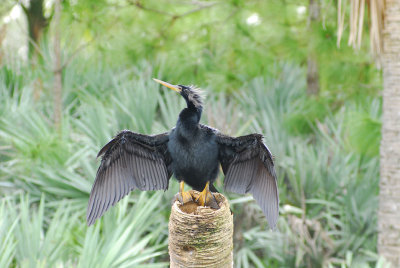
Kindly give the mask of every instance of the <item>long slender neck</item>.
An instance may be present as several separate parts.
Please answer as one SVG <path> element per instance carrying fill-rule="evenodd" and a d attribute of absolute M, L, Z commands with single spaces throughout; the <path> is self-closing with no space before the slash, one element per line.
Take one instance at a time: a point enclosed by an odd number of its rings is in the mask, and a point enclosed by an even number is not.
<path fill-rule="evenodd" d="M 200 94 L 200 90 L 192 86 L 188 86 L 190 87 L 180 85 L 182 91 L 180 92 L 182 97 L 186 100 L 187 108 L 183 109 L 179 115 L 179 117 L 176 128 L 178 134 L 190 140 L 194 136 L 198 130 L 198 126 L 202 113 L 203 106 L 202 99 Z"/>
<path fill-rule="evenodd" d="M 179 134 L 185 137 L 190 138 L 198 129 L 198 125 L 201 117 L 202 111 L 202 107 L 197 107 L 197 108 L 193 105 L 188 105 L 188 107 L 182 110 L 180 114 L 179 113 L 179 118 L 177 123 L 176 128 Z"/>

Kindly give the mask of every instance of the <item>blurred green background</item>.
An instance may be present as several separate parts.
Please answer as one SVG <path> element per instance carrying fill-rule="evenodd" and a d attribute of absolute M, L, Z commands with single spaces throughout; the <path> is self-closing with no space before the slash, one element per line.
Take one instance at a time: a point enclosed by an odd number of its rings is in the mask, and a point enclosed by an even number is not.
<path fill-rule="evenodd" d="M 173 179 L 167 192 L 133 192 L 111 209 L 94 226 L 87 228 L 85 218 L 87 201 L 99 162 L 96 158 L 97 151 L 122 128 L 146 134 L 165 132 L 174 126 L 184 102 L 178 95 L 161 88 L 150 79 L 154 77 L 176 84 L 194 84 L 206 90 L 207 96 L 202 121 L 230 135 L 242 135 L 254 132 L 264 133 L 267 144 L 275 157 L 280 195 L 280 215 L 277 231 L 270 231 L 261 211 L 250 196 L 241 196 L 227 193 L 234 216 L 234 267 L 382 267 L 383 261 L 377 254 L 377 219 L 381 114 L 381 73 L 369 51 L 368 30 L 363 30 L 364 39 L 358 49 L 347 46 L 346 29 L 339 46 L 337 42 L 337 1 L 323 0 L 305 1 L 219 0 L 213 1 L 165 0 L 63 0 L 58 13 L 55 8 L 57 2 L 50 0 L 3 0 L 0 10 L 0 267 L 167 267 L 169 258 L 167 249 L 168 221 L 171 200 L 178 189 L 178 183 Z M 57 73 L 62 75 L 62 99 L 56 97 Z M 223 176 L 217 181 L 217 188 L 222 189 Z M 59 110 L 62 117 L 53 119 Z"/>

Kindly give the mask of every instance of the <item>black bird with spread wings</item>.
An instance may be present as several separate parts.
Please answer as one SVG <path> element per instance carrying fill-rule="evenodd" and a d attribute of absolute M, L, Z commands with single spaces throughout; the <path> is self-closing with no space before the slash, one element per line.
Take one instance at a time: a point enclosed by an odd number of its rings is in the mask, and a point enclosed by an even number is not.
<path fill-rule="evenodd" d="M 252 134 L 235 138 L 221 134 L 218 130 L 199 123 L 202 114 L 203 104 L 200 90 L 192 86 L 174 85 L 155 79 L 153 80 L 177 92 L 186 100 L 187 106 L 181 111 L 175 128 L 166 133 L 150 136 L 136 133 L 126 130 L 122 131 L 100 150 L 98 157 L 103 156 L 91 192 L 87 212 L 87 222 L 89 226 L 99 219 L 109 207 L 114 205 L 131 191 L 135 189 L 146 190 L 164 190 L 168 189 L 169 180 L 173 173 L 180 183 L 180 189 L 177 199 L 182 203 L 192 201 L 194 197 L 190 193 L 184 191 L 184 182 L 202 193 L 194 200 L 202 206 L 218 207 L 212 192 L 217 192 L 213 184 L 218 175 L 220 164 L 225 175 L 224 188 L 229 191 L 241 194 L 251 193 L 263 211 L 271 228 L 275 228 L 278 217 L 278 205 L 279 201 L 275 170 L 271 153 L 263 141 L 263 136 L 259 134 Z"/>

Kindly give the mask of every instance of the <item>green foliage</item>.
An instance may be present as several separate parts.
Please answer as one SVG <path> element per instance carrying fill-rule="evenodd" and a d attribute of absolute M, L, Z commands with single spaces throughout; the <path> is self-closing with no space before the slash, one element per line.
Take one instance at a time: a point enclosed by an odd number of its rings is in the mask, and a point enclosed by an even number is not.
<path fill-rule="evenodd" d="M 124 199 L 115 211 L 104 217 L 101 231 L 99 223 L 93 228 L 89 228 L 84 235 L 84 239 L 76 250 L 81 253 L 78 262 L 78 267 L 140 267 L 140 263 L 147 262 L 153 263 L 155 257 L 165 254 L 166 240 L 165 231 L 167 228 L 167 222 L 161 217 L 153 217 L 158 214 L 162 208 L 161 203 L 161 193 L 154 194 L 149 198 L 148 193 L 141 193 L 137 198 L 133 207 L 128 206 L 129 202 L 128 198 Z M 151 265 L 146 265 L 146 267 L 162 267 L 167 264 L 162 262 L 158 262 Z"/>
<path fill-rule="evenodd" d="M 145 267 L 162 267 L 167 264 L 160 262 L 151 265 L 156 257 L 165 254 L 166 237 L 165 232 L 168 224 L 161 218 L 151 220 L 154 214 L 160 212 L 161 194 L 150 195 L 142 192 L 132 206 L 129 198 L 124 199 L 118 207 L 108 215 L 104 217 L 103 225 L 98 224 L 93 228 L 87 228 L 80 218 L 86 213 L 84 209 L 73 209 L 69 201 L 58 201 L 56 208 L 46 205 L 45 198 L 41 198 L 40 203 L 33 202 L 28 196 L 17 196 L 2 200 L 0 211 L 2 217 L 0 238 L 2 242 L 2 252 L 0 256 L 1 267 L 7 267 L 13 262 L 23 267 L 56 267 L 73 264 L 79 267 L 140 267 L 143 262 L 150 263 Z"/>
<path fill-rule="evenodd" d="M 377 99 L 367 99 L 364 105 L 357 105 L 347 113 L 350 113 L 347 117 L 348 122 L 347 123 L 346 128 L 349 134 L 348 139 L 349 147 L 356 151 L 364 156 L 371 157 L 375 156 L 379 154 L 379 148 L 381 137 L 380 131 L 381 127 L 380 117 L 381 111 L 381 101 Z"/>
<path fill-rule="evenodd" d="M 48 108 L 45 96 L 36 101 L 31 97 L 34 84 L 24 80 L 25 88 L 12 94 L 4 86 L 1 94 L 7 97 L 1 101 L 5 106 L 0 126 L 0 137 L 5 148 L 1 152 L 2 161 L 0 168 L 3 184 L 8 183 L 9 192 L 18 189 L 30 194 L 30 198 L 24 197 L 4 199 L 0 212 L 11 215 L 3 217 L 1 241 L 16 251 L 5 250 L 1 255 L 0 262 L 39 266 L 44 265 L 73 264 L 81 267 L 94 266 L 121 266 L 130 267 L 145 263 L 159 268 L 166 264 L 166 240 L 169 202 L 177 188 L 176 183 L 171 183 L 171 190 L 161 199 L 162 193 L 149 194 L 134 192 L 109 211 L 94 227 L 84 228 L 87 199 L 96 170 L 95 155 L 98 149 L 120 129 L 127 127 L 136 131 L 149 133 L 164 131 L 175 124 L 176 118 L 184 103 L 175 93 L 157 88 L 150 80 L 154 76 L 162 78 L 163 69 L 154 70 L 147 62 L 123 71 L 101 68 L 99 77 L 84 64 L 67 67 L 64 83 L 67 108 L 64 113 L 62 133 L 54 131 L 51 120 L 47 118 Z M 269 231 L 264 217 L 252 198 L 232 196 L 232 209 L 236 217 L 235 262 L 242 267 L 280 267 L 284 266 L 313 267 L 346 263 L 347 254 L 352 254 L 352 263 L 371 264 L 379 261 L 369 253 L 376 251 L 376 214 L 378 175 L 377 154 L 372 151 L 359 151 L 349 142 L 361 127 L 352 128 L 353 113 L 342 109 L 333 114 L 321 103 L 306 96 L 304 74 L 301 68 L 293 64 L 280 63 L 270 70 L 271 76 L 257 77 L 243 85 L 242 89 L 230 97 L 212 92 L 213 85 L 205 85 L 208 95 L 204 115 L 204 121 L 234 135 L 246 134 L 252 130 L 266 134 L 266 142 L 275 155 L 281 195 L 281 215 L 276 233 Z M 373 101 L 371 105 L 349 105 L 359 114 L 377 119 L 380 113 L 379 102 Z M 41 233 L 45 239 L 38 245 L 34 237 Z M 60 226 L 64 235 L 54 232 L 52 226 Z M 362 135 L 358 138 L 371 142 L 370 135 Z M 317 113 L 321 105 L 324 112 Z M 22 245 L 16 241 L 28 241 Z M 51 246 L 56 241 L 57 247 Z"/>
<path fill-rule="evenodd" d="M 364 265 L 376 259 L 370 257 L 366 252 L 376 247 L 376 223 L 378 172 L 378 162 L 376 157 L 366 160 L 360 155 L 346 147 L 347 134 L 344 127 L 344 112 L 339 112 L 332 116 L 326 116 L 321 123 L 319 116 L 307 118 L 308 124 L 312 126 L 312 135 L 293 136 L 291 128 L 286 125 L 292 122 L 285 120 L 288 114 L 296 114 L 296 110 L 303 111 L 308 103 L 303 84 L 299 82 L 301 75 L 298 68 L 290 65 L 277 66 L 280 75 L 267 79 L 255 79 L 248 84 L 252 94 L 243 94 L 239 96 L 243 104 L 250 103 L 249 113 L 257 114 L 254 125 L 257 132 L 268 133 L 265 140 L 275 154 L 278 167 L 280 196 L 282 209 L 278 234 L 271 234 L 267 231 L 261 230 L 257 223 L 244 228 L 244 234 L 246 246 L 241 245 L 236 261 L 246 267 L 248 262 L 253 262 L 257 267 L 262 255 L 266 254 L 264 266 L 289 267 L 320 267 L 328 265 L 335 265 L 341 255 L 343 259 L 348 251 L 353 253 L 355 261 Z M 258 251 L 258 260 L 252 260 L 251 254 L 243 255 L 249 247 L 256 252 L 267 244 L 271 244 L 266 251 Z M 263 238 L 264 242 L 258 242 Z M 285 79 L 280 79 L 284 75 Z"/>
<path fill-rule="evenodd" d="M 365 43 L 357 54 L 349 47 L 336 48 L 336 12 L 330 1 L 321 1 L 323 22 L 308 28 L 307 15 L 297 12 L 297 8 L 308 5 L 308 1 L 240 1 L 188 2 L 184 4 L 180 1 L 63 1 L 62 28 L 62 45 L 64 63 L 83 44 L 87 44 L 63 69 L 63 114 L 61 130 L 57 131 L 53 125 L 52 88 L 52 45 L 43 46 L 43 63 L 33 68 L 19 59 L 7 58 L 0 67 L 0 188 L 0 267 L 164 267 L 168 265 L 167 236 L 170 202 L 178 187 L 176 181 L 171 181 L 169 190 L 163 193 L 142 193 L 135 191 L 112 208 L 92 227 L 86 228 L 85 217 L 87 202 L 98 164 L 95 158 L 99 148 L 120 130 L 125 128 L 147 134 L 167 131 L 175 125 L 179 112 L 185 105 L 184 100 L 172 91 L 163 89 L 152 81 L 153 77 L 180 84 L 197 84 L 207 91 L 207 98 L 202 121 L 230 135 L 242 135 L 255 131 L 264 134 L 266 143 L 274 154 L 280 192 L 280 216 L 276 232 L 268 230 L 264 216 L 251 197 L 228 194 L 235 221 L 235 267 L 387 267 L 385 261 L 376 254 L 376 217 L 379 173 L 378 152 L 380 137 L 381 100 L 379 96 L 380 75 L 367 55 Z M 306 94 L 306 61 L 311 50 L 318 60 L 321 90 L 315 97 Z M 250 25 L 246 20 L 253 15 L 258 15 L 259 22 Z M 217 188 L 223 190 L 222 176 L 217 182 Z"/>

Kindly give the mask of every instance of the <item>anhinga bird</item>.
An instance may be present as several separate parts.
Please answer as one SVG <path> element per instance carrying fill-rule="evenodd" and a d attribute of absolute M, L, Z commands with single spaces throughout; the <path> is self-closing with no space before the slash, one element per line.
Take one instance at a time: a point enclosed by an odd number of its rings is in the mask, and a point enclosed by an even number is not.
<path fill-rule="evenodd" d="M 191 194 L 184 191 L 184 183 L 201 192 L 195 201 L 202 206 L 207 205 L 213 207 L 217 206 L 212 192 L 217 192 L 213 185 L 217 177 L 220 164 L 225 175 L 224 186 L 226 190 L 241 194 L 250 192 L 261 207 L 271 228 L 276 226 L 278 215 L 278 205 L 279 201 L 275 170 L 271 153 L 263 141 L 263 136 L 259 134 L 252 134 L 235 138 L 221 134 L 218 130 L 199 123 L 202 114 L 203 106 L 200 90 L 193 86 L 173 85 L 154 78 L 157 82 L 177 92 L 185 99 L 187 106 L 180 112 L 176 127 L 169 132 L 151 136 L 136 133 L 126 130 L 122 131 L 100 150 L 97 157 L 102 156 L 102 160 L 91 192 L 87 212 L 87 225 L 93 224 L 110 206 L 115 204 L 131 191 L 135 189 L 146 190 L 164 190 L 168 189 L 169 180 L 173 173 L 180 183 L 180 190 L 178 196 L 180 202 L 185 203 L 192 200 Z"/>

